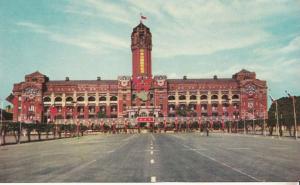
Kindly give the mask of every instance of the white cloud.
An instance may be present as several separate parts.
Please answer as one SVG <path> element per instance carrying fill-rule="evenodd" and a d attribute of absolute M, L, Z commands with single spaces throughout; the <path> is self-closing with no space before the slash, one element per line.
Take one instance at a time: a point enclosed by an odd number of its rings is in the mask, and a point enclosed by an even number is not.
<path fill-rule="evenodd" d="M 149 18 L 145 23 L 150 25 L 155 23 L 155 27 L 150 27 L 156 35 L 153 35 L 153 40 L 155 56 L 162 57 L 168 57 L 180 55 L 210 54 L 227 49 L 234 49 L 247 47 L 256 44 L 264 42 L 272 38 L 272 34 L 266 31 L 265 27 L 268 21 L 262 21 L 270 16 L 275 16 L 280 13 L 285 12 L 287 6 L 292 7 L 289 2 L 281 1 L 274 1 L 271 3 L 268 1 L 248 1 L 244 2 L 236 1 L 229 2 L 217 1 L 205 1 L 201 0 L 187 1 L 183 0 L 165 1 L 155 0 L 149 1 L 131 0 L 119 2 L 100 0 L 102 1 L 92 0 L 86 0 L 82 1 L 71 1 L 69 5 L 65 8 L 65 12 L 78 14 L 84 16 L 94 16 L 101 17 L 116 23 L 126 23 L 129 27 L 135 23 L 140 12 L 142 12 Z M 289 8 L 289 12 L 294 12 L 298 8 Z"/>
<path fill-rule="evenodd" d="M 64 12 L 68 13 L 77 14 L 85 16 L 100 17 L 110 20 L 117 23 L 121 23 L 129 25 L 133 23 L 132 22 L 130 14 L 126 6 L 122 6 L 119 4 L 112 1 L 98 0 L 85 0 L 81 1 L 70 1 L 70 4 L 66 7 L 64 7 Z"/>
<path fill-rule="evenodd" d="M 104 53 L 108 52 L 113 49 L 121 49 L 128 48 L 129 46 L 125 39 L 116 37 L 116 36 L 104 32 L 98 31 L 100 30 L 77 35 L 68 35 L 52 31 L 48 28 L 44 26 L 37 24 L 29 22 L 18 22 L 17 25 L 20 26 L 28 28 L 32 31 L 38 33 L 46 35 L 48 38 L 59 43 L 67 44 L 85 49 L 89 51 L 96 52 L 100 52 Z"/>
<path fill-rule="evenodd" d="M 295 38 L 290 42 L 289 43 L 288 45 L 281 49 L 282 52 L 287 53 L 291 52 L 298 51 L 300 52 L 300 36 L 299 36 Z"/>

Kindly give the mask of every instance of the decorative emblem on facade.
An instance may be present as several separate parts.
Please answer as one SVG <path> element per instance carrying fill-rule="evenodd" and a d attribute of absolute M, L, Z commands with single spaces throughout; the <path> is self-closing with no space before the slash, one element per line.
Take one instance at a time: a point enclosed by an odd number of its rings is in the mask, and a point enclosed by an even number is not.
<path fill-rule="evenodd" d="M 139 92 L 137 94 L 138 98 L 142 100 L 143 101 L 147 101 L 148 97 L 148 92 L 144 91 Z"/>
<path fill-rule="evenodd" d="M 251 109 L 255 106 L 254 105 L 253 102 L 248 102 L 248 108 Z"/>
<path fill-rule="evenodd" d="M 159 86 L 163 86 L 165 83 L 165 79 L 161 76 L 159 76 L 157 80 L 157 85 Z"/>
<path fill-rule="evenodd" d="M 166 76 L 155 76 L 156 83 L 158 86 L 162 86 L 165 85 L 166 80 Z"/>
<path fill-rule="evenodd" d="M 151 77 L 146 77 L 148 76 L 142 77 L 144 76 L 139 76 L 133 79 L 133 83 L 135 84 L 137 92 L 140 92 L 142 90 L 149 91 L 151 87 L 152 79 Z"/>
<path fill-rule="evenodd" d="M 247 94 L 250 96 L 254 95 L 256 91 L 256 86 L 252 84 L 248 84 L 245 88 Z"/>
<path fill-rule="evenodd" d="M 39 91 L 40 90 L 34 87 L 28 87 L 26 88 L 25 88 L 23 92 L 24 92 L 24 94 L 30 98 L 31 99 L 32 99 L 36 96 L 38 95 Z"/>
<path fill-rule="evenodd" d="M 117 79 L 119 79 L 119 84 L 123 87 L 125 87 L 129 85 L 130 77 L 126 76 L 121 76 Z"/>

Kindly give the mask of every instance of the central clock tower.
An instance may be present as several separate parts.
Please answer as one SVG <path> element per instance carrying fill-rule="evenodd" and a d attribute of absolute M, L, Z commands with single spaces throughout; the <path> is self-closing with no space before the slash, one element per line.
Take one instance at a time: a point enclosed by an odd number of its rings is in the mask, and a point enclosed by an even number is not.
<path fill-rule="evenodd" d="M 140 77 L 144 77 L 151 78 L 152 76 L 151 56 L 152 44 L 152 38 L 151 33 L 149 28 L 147 27 L 141 22 L 139 25 L 134 28 L 132 33 L 131 36 L 131 40 L 132 60 L 132 77 L 135 78 Z"/>

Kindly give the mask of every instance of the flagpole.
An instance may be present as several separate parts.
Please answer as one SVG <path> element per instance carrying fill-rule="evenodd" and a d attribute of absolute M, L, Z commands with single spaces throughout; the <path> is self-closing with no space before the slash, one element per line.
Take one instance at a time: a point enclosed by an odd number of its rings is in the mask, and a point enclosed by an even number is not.
<path fill-rule="evenodd" d="M 1 103 L 1 124 L 0 122 L 1 126 L 0 124 L 1 128 L 0 126 L 1 130 L 0 130 L 2 133 L 3 121 L 3 104 L 2 99 L 0 99 Z M 1 132 L 0 145 L 1 147 L 2 144 L 2 134 Z"/>
<path fill-rule="evenodd" d="M 264 136 L 266 136 L 266 132 L 265 128 L 266 130 L 265 125 L 265 110 L 263 113 L 263 119 L 264 119 L 263 123 L 263 127 L 264 131 L 263 130 L 264 134 L 263 132 Z"/>

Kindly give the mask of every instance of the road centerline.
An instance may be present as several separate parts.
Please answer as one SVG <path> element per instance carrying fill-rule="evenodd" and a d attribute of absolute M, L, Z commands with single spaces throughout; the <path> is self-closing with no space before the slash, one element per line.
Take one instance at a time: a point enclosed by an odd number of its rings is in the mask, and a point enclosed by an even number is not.
<path fill-rule="evenodd" d="M 150 162 L 152 164 L 154 164 L 155 160 L 154 162 L 154 159 L 151 159 Z"/>

